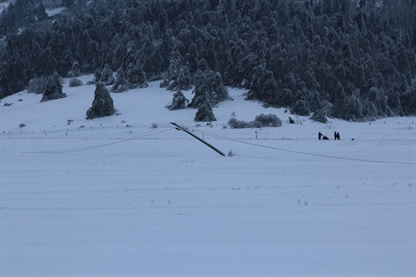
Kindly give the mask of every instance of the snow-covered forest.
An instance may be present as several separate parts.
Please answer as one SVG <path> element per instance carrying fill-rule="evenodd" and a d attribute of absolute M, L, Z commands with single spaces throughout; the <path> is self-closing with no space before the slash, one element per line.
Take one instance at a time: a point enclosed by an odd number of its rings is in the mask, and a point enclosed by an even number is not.
<path fill-rule="evenodd" d="M 127 0 L 61 1 L 65 8 L 61 13 L 48 13 L 43 1 L 35 0 L 17 0 L 6 7 L 0 16 L 0 33 L 3 37 L 0 59 L 0 99 L 27 88 L 30 80 L 56 74 L 62 77 L 71 77 L 96 72 L 95 82 L 105 81 L 114 88 L 115 93 L 146 85 L 147 80 L 163 79 L 166 87 L 173 90 L 188 89 L 200 81 L 212 78 L 226 86 L 249 89 L 247 98 L 261 100 L 266 106 L 283 107 L 298 115 L 318 114 L 354 121 L 370 120 L 382 117 L 416 115 L 416 0 L 363 0 L 355 1 L 333 0 L 320 1 L 262 0 Z M 106 79 L 102 81 L 103 72 L 107 72 Z"/>

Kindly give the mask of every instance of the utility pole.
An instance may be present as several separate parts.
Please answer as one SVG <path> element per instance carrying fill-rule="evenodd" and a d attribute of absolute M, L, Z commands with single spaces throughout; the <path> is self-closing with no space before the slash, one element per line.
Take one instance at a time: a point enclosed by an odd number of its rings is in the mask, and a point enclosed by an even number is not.
<path fill-rule="evenodd" d="M 179 126 L 179 125 L 173 122 L 170 123 L 174 126 L 175 126 L 176 130 L 184 131 L 185 132 L 195 138 L 209 147 L 215 151 L 219 154 L 223 156 L 225 156 L 225 154 L 218 149 L 213 146 L 212 145 L 208 143 L 204 140 L 193 134 L 184 128 Z"/>

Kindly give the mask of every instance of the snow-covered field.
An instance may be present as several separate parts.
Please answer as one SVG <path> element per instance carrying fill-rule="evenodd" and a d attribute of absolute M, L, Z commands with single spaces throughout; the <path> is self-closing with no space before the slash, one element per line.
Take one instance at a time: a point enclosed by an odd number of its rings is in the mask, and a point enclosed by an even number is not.
<path fill-rule="evenodd" d="M 213 110 L 218 121 L 209 126 L 204 123 L 198 125 L 193 120 L 196 110 L 190 109 L 171 111 L 164 108 L 172 99 L 172 92 L 159 88 L 159 82 L 152 82 L 150 87 L 111 95 L 120 115 L 85 121 L 85 113 L 92 103 L 95 86 L 70 87 L 64 83 L 65 98 L 40 104 L 41 96 L 22 92 L 1 100 L 1 130 L 0 272 L 0 276 L 416 276 L 416 168 L 416 118 L 405 117 L 384 119 L 369 123 L 354 123 L 333 119 L 327 124 L 312 122 L 306 117 L 297 118 L 298 124 L 288 124 L 289 115 L 283 109 L 263 108 L 260 103 L 245 101 L 242 90 L 229 89 L 234 100 L 222 103 Z M 256 115 L 274 113 L 283 120 L 283 127 L 235 130 L 224 127 L 234 112 L 238 120 L 252 121 Z M 176 130 L 169 122 L 178 123 L 224 152 L 225 158 L 182 131 Z M 330 137 L 330 141 L 318 141 L 317 135 L 319 131 Z M 341 141 L 333 141 L 333 131 L 340 131 Z M 92 80 L 92 76 L 85 76 L 83 81 Z M 189 91 L 184 93 L 190 100 L 192 96 Z"/>

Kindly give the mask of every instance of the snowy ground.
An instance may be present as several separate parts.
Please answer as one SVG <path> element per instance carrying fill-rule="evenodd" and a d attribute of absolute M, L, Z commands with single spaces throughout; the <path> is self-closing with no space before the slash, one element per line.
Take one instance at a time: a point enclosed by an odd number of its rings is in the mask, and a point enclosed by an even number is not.
<path fill-rule="evenodd" d="M 416 118 L 390 118 L 368 123 L 353 123 L 332 119 L 330 124 L 315 123 L 306 118 L 298 118 L 298 124 L 287 124 L 288 115 L 283 109 L 263 108 L 259 103 L 244 101 L 243 90 L 229 90 L 235 101 L 225 101 L 213 110 L 218 121 L 209 126 L 193 122 L 196 110 L 167 111 L 164 107 L 172 100 L 172 92 L 160 89 L 156 81 L 148 88 L 112 95 L 119 116 L 85 121 L 85 113 L 92 103 L 94 86 L 71 88 L 64 84 L 66 98 L 39 104 L 41 96 L 22 92 L 1 100 L 1 166 L 0 170 L 1 194 L 0 210 L 1 220 L 0 276 L 415 276 L 416 272 L 416 168 Z M 234 130 L 225 127 L 233 111 L 239 120 L 252 121 L 256 115 L 274 113 L 282 119 L 283 127 Z M 175 130 L 170 124 L 171 120 L 184 126 L 225 153 L 227 157 L 222 157 L 184 132 Z M 317 141 L 318 131 L 330 136 L 331 141 Z M 341 141 L 332 140 L 334 131 L 340 131 Z M 83 81 L 91 80 L 92 76 L 85 76 Z M 186 95 L 189 100 L 192 96 L 190 90 Z"/>

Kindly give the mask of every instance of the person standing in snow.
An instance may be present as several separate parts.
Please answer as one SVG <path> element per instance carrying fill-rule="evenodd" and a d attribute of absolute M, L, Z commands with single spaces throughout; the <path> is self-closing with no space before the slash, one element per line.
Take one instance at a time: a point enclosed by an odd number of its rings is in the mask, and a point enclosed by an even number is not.
<path fill-rule="evenodd" d="M 320 131 L 318 134 L 318 138 L 320 141 L 322 137 L 322 133 Z"/>

